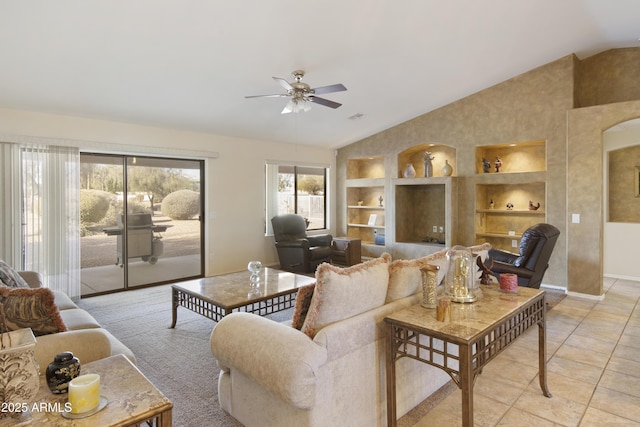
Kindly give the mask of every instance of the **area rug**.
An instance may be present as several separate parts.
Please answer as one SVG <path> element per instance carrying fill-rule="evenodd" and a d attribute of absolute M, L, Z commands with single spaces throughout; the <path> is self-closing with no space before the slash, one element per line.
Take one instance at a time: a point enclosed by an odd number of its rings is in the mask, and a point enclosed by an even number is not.
<path fill-rule="evenodd" d="M 173 427 L 205 426 L 210 427 L 238 427 L 242 425 L 219 407 L 217 394 L 218 368 L 210 351 L 209 338 L 215 322 L 182 308 L 178 307 L 178 320 L 175 329 L 168 328 L 171 322 L 171 289 L 170 284 L 156 287 L 129 291 L 83 299 L 77 304 L 92 314 L 98 322 L 133 351 L 137 359 L 137 366 L 146 377 L 174 403 L 173 414 Z M 456 385 L 448 384 L 404 417 L 402 425 L 414 425 L 405 421 L 415 419 L 416 414 L 425 413 L 454 390 Z M 547 307 L 551 308 L 565 297 L 563 291 L 547 290 Z M 278 322 L 292 317 L 292 309 L 270 316 Z"/>
<path fill-rule="evenodd" d="M 138 369 L 173 402 L 173 427 L 205 426 L 210 427 L 233 427 L 242 425 L 219 407 L 217 395 L 218 368 L 210 351 L 209 338 L 215 322 L 182 308 L 178 308 L 178 320 L 175 328 L 171 330 L 171 291 L 170 284 L 156 287 L 129 291 L 83 299 L 77 304 L 92 314 L 98 322 L 133 351 L 136 356 Z M 274 320 L 282 320 L 292 315 L 291 310 L 273 315 L 281 317 Z"/>

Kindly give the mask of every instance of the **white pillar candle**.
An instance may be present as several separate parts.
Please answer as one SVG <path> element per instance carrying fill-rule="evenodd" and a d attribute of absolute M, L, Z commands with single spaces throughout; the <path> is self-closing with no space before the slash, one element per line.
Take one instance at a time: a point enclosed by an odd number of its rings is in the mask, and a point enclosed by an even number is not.
<path fill-rule="evenodd" d="M 86 374 L 74 378 L 69 384 L 68 392 L 69 402 L 71 405 L 71 413 L 75 414 L 88 412 L 94 409 L 99 405 L 100 393 L 100 376 L 97 374 Z"/>

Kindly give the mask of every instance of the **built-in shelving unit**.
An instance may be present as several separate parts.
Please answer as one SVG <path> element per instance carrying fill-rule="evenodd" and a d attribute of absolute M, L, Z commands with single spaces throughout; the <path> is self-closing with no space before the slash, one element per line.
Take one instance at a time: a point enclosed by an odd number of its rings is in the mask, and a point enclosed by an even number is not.
<path fill-rule="evenodd" d="M 489 241 L 493 247 L 516 252 L 523 232 L 532 225 L 546 221 L 546 146 L 544 140 L 519 143 L 476 147 L 476 162 L 478 166 L 476 173 L 475 198 L 475 236 L 478 243 Z M 490 172 L 485 172 L 482 166 L 483 158 L 491 161 Z M 498 173 L 495 168 L 496 156 L 503 162 Z M 530 204 L 539 208 L 530 210 Z"/>
<path fill-rule="evenodd" d="M 368 157 L 347 160 L 346 203 L 347 207 L 347 237 L 360 239 L 362 243 L 363 255 L 367 256 L 372 251 L 370 247 L 375 245 L 374 239 L 376 234 L 385 235 L 385 188 L 384 157 Z"/>

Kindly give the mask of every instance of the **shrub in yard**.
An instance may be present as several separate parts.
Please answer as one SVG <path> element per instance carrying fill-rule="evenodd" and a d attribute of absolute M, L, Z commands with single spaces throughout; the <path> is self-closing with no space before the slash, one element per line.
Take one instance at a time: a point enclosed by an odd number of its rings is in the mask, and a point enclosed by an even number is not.
<path fill-rule="evenodd" d="M 98 190 L 80 190 L 80 216 L 81 224 L 87 224 L 96 223 L 102 220 L 106 214 L 110 206 L 111 194 L 107 192 Z"/>
<path fill-rule="evenodd" d="M 172 219 L 179 220 L 186 220 L 191 218 L 198 214 L 200 210 L 200 202 L 199 193 L 191 190 L 178 190 L 167 195 L 163 200 L 161 210 L 162 214 Z"/>

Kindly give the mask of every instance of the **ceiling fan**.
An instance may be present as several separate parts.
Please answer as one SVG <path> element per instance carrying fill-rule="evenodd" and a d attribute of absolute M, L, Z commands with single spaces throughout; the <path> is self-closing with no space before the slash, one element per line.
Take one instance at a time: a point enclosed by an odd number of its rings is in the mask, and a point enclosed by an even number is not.
<path fill-rule="evenodd" d="M 345 86 L 340 84 L 312 88 L 307 84 L 302 82 L 305 73 L 301 70 L 296 70 L 291 73 L 295 80 L 294 82 L 289 82 L 283 78 L 273 77 L 274 80 L 287 90 L 287 94 L 276 94 L 247 96 L 244 98 L 275 97 L 290 97 L 289 101 L 280 114 L 285 114 L 293 112 L 296 113 L 303 111 L 308 111 L 311 107 L 311 103 L 319 104 L 334 109 L 340 107 L 342 104 L 323 98 L 318 97 L 315 95 L 343 91 L 347 90 Z"/>

